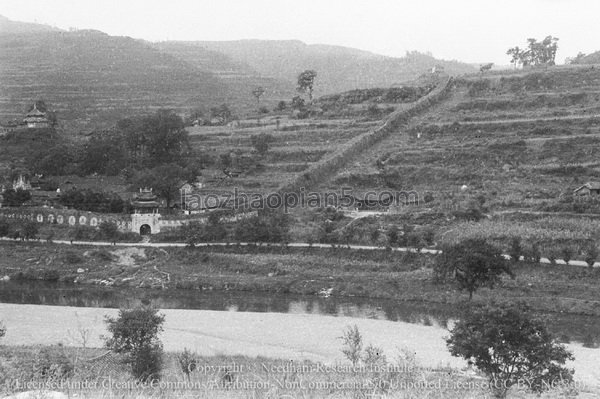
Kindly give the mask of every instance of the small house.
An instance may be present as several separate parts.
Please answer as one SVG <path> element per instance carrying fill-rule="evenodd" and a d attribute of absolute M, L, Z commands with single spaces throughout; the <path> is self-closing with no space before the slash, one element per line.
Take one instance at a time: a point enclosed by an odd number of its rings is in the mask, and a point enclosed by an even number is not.
<path fill-rule="evenodd" d="M 574 194 L 580 196 L 595 196 L 600 195 L 600 183 L 596 182 L 588 182 L 574 190 Z"/>

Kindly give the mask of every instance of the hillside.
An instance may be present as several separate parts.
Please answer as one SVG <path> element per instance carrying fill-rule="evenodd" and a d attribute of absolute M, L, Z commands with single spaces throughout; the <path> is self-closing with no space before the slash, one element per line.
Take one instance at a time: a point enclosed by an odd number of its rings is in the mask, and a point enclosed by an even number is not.
<path fill-rule="evenodd" d="M 201 70 L 210 72 L 219 78 L 230 87 L 232 93 L 237 99 L 245 98 L 250 99 L 253 104 L 254 100 L 250 92 L 259 85 L 267 90 L 261 99 L 261 103 L 272 106 L 281 100 L 288 100 L 295 95 L 295 85 L 286 80 L 281 80 L 259 73 L 249 65 L 241 61 L 237 61 L 222 52 L 208 50 L 198 42 L 185 42 L 170 41 L 166 42 L 150 43 L 154 48 L 180 59 Z"/>
<path fill-rule="evenodd" d="M 1 15 L 0 16 L 0 34 L 8 34 L 40 32 L 53 32 L 60 31 L 60 29 L 47 25 L 32 23 L 21 22 L 17 21 L 13 21 Z"/>
<path fill-rule="evenodd" d="M 185 62 L 163 53 L 137 40 L 125 37 L 113 37 L 97 31 L 86 30 L 73 32 L 53 32 L 13 34 L 0 34 L 0 82 L 0 120 L 19 119 L 35 99 L 44 99 L 57 113 L 59 120 L 69 126 L 85 127 L 91 124 L 112 124 L 119 118 L 132 113 L 147 112 L 159 107 L 182 108 L 225 101 L 229 88 L 211 73 L 201 71 Z"/>
<path fill-rule="evenodd" d="M 415 52 L 407 53 L 406 57 L 398 58 L 387 57 L 360 50 L 340 46 L 320 45 L 308 45 L 300 41 L 284 41 L 240 40 L 241 41 L 203 42 L 192 42 L 197 46 L 224 54 L 236 62 L 251 68 L 261 75 L 289 82 L 294 85 L 299 72 L 306 69 L 315 69 L 318 73 L 315 91 L 316 96 L 363 88 L 386 87 L 413 79 L 430 70 L 435 65 L 443 66 L 445 71 L 453 75 L 473 72 L 477 71 L 473 66 L 459 62 L 438 60 L 431 56 Z M 162 48 L 181 45 L 177 42 L 166 42 L 161 44 Z"/>

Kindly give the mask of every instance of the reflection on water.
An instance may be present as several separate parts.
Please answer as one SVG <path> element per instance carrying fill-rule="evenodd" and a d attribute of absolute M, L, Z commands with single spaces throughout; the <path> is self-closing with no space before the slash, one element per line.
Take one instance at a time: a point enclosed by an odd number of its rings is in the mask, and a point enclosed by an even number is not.
<path fill-rule="evenodd" d="M 0 284 L 0 303 L 12 303 L 107 308 L 127 308 L 150 303 L 160 309 L 192 309 L 243 312 L 264 312 L 327 315 L 397 321 L 448 328 L 450 321 L 458 317 L 458 310 L 454 306 L 364 298 L 346 298 L 305 296 L 282 294 L 230 291 L 158 290 L 127 288 L 113 288 L 42 282 L 9 282 Z M 587 347 L 596 348 L 600 347 L 600 318 L 572 315 L 554 314 L 548 316 L 550 320 L 550 327 L 563 343 L 578 342 Z"/>

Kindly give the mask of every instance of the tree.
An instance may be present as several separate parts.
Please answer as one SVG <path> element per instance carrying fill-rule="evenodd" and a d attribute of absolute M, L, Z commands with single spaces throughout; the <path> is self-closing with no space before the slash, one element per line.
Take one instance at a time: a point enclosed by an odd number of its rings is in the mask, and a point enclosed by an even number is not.
<path fill-rule="evenodd" d="M 8 236 L 10 229 L 10 224 L 5 220 L 0 220 L 0 237 L 4 237 Z"/>
<path fill-rule="evenodd" d="M 509 49 L 508 49 L 506 54 L 510 56 L 511 56 L 511 64 L 513 64 L 516 70 L 518 63 L 519 65 L 522 61 L 522 50 L 517 46 L 514 47 Z"/>
<path fill-rule="evenodd" d="M 158 336 L 163 331 L 164 315 L 158 314 L 158 310 L 150 307 L 142 307 L 133 309 L 120 309 L 117 319 L 109 316 L 105 318 L 107 329 L 111 336 L 105 338 L 105 346 L 114 352 L 126 355 L 126 363 L 130 365 L 133 374 L 138 380 L 146 381 L 160 378 L 160 373 L 162 366 L 162 344 Z"/>
<path fill-rule="evenodd" d="M 22 233 L 21 235 L 24 239 L 29 240 L 37 238 L 38 232 L 39 230 L 38 225 L 35 221 L 26 220 L 23 224 L 22 229 Z"/>
<path fill-rule="evenodd" d="M 287 107 L 287 103 L 284 101 L 282 100 L 278 102 L 276 109 L 278 111 L 284 111 Z"/>
<path fill-rule="evenodd" d="M 305 106 L 305 102 L 304 99 L 299 96 L 296 96 L 292 98 L 291 104 L 291 108 L 294 110 L 302 111 L 303 110 Z"/>
<path fill-rule="evenodd" d="M 210 112 L 211 118 L 215 118 L 220 121 L 218 122 L 222 125 L 225 125 L 230 119 L 232 115 L 232 113 L 228 105 L 227 104 L 223 104 L 218 107 L 214 107 L 210 109 Z"/>
<path fill-rule="evenodd" d="M 554 65 L 556 54 L 558 48 L 557 43 L 559 39 L 550 35 L 544 38 L 540 43 L 534 38 L 527 39 L 528 44 L 527 46 L 527 50 L 522 50 L 518 47 L 510 48 L 506 54 L 511 56 L 511 63 L 514 63 L 516 68 L 517 62 L 525 66 L 530 65 Z"/>
<path fill-rule="evenodd" d="M 597 246 L 594 241 L 589 241 L 586 245 L 584 250 L 585 260 L 589 267 L 592 269 L 599 255 L 599 251 Z"/>
<path fill-rule="evenodd" d="M 23 205 L 23 204 L 31 199 L 31 193 L 28 191 L 20 189 L 15 190 L 11 189 L 6 190 L 3 194 L 3 205 L 10 207 L 19 207 Z"/>
<path fill-rule="evenodd" d="M 251 141 L 253 146 L 258 153 L 262 156 L 266 154 L 269 148 L 269 143 L 275 139 L 272 135 L 265 133 L 259 133 L 261 134 L 251 136 Z"/>
<path fill-rule="evenodd" d="M 488 377 L 491 388 L 497 398 L 504 398 L 511 386 L 516 384 L 525 385 L 532 391 L 538 393 L 563 382 L 572 382 L 573 371 L 562 367 L 567 360 L 573 360 L 573 356 L 561 345 L 557 344 L 541 319 L 524 304 L 511 305 L 471 307 L 461 320 L 457 322 L 446 341 L 450 353 L 454 356 L 461 357 L 472 363 Z"/>
<path fill-rule="evenodd" d="M 190 177 L 189 171 L 174 163 L 170 163 L 153 168 L 139 173 L 134 180 L 135 188 L 145 187 L 152 188 L 157 195 L 162 198 L 165 199 L 167 208 L 170 208 L 172 202 L 176 197 L 178 195 L 180 186 L 183 181 Z"/>
<path fill-rule="evenodd" d="M 499 281 L 501 275 L 505 273 L 513 277 L 515 276 L 510 269 L 508 263 L 503 257 L 499 250 L 482 239 L 469 239 L 454 245 L 445 247 L 441 255 L 436 259 L 435 268 L 435 272 L 436 278 L 440 281 L 444 281 L 449 277 L 453 278 L 456 282 L 461 290 L 467 290 L 469 293 L 469 299 L 472 299 L 473 294 L 480 286 L 487 286 L 491 288 Z"/>
<path fill-rule="evenodd" d="M 184 128 L 184 123 L 181 117 L 171 110 L 161 109 L 152 115 L 138 118 L 131 118 L 120 120 L 116 125 L 125 148 L 127 148 L 131 157 L 147 166 L 153 166 L 159 164 L 169 163 L 179 160 L 184 150 L 189 148 L 189 142 L 187 132 Z"/>
<path fill-rule="evenodd" d="M 303 93 L 307 93 L 309 97 L 309 101 L 312 102 L 313 98 L 313 90 L 315 78 L 317 77 L 317 72 L 313 70 L 306 70 L 298 75 L 297 84 L 297 90 Z"/>
<path fill-rule="evenodd" d="M 480 66 L 480 72 L 483 73 L 484 73 L 491 70 L 494 64 L 495 63 L 488 63 Z"/>
<path fill-rule="evenodd" d="M 257 110 L 261 109 L 260 108 L 260 98 L 266 91 L 263 87 L 259 86 L 252 90 L 252 95 L 256 98 L 257 106 Z"/>

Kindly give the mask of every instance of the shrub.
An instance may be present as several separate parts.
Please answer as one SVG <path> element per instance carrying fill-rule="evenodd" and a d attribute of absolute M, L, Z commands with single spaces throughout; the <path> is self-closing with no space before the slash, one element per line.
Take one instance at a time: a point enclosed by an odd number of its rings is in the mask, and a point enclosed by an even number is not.
<path fill-rule="evenodd" d="M 599 253 L 597 245 L 593 242 L 589 242 L 586 246 L 585 251 L 584 249 L 585 260 L 589 267 L 592 269 L 599 255 Z"/>
<path fill-rule="evenodd" d="M 6 331 L 6 329 L 3 323 L 0 320 L 0 338 L 1 338 L 5 335 Z"/>
<path fill-rule="evenodd" d="M 512 260 L 516 262 L 519 261 L 520 258 L 523 252 L 523 249 L 521 243 L 521 239 L 518 237 L 513 237 L 511 240 L 510 251 L 509 249 L 509 254 Z"/>
<path fill-rule="evenodd" d="M 117 318 L 106 317 L 107 330 L 112 336 L 104 339 L 106 347 L 118 353 L 123 353 L 127 355 L 125 362 L 130 365 L 132 373 L 136 379 L 143 381 L 159 379 L 162 366 L 162 344 L 157 336 L 163 331 L 164 315 L 158 314 L 158 310 L 150 307 L 140 307 L 133 309 L 121 309 Z"/>
<path fill-rule="evenodd" d="M 499 281 L 501 275 L 505 273 L 514 278 L 514 275 L 510 269 L 506 261 L 499 250 L 482 239 L 470 239 L 451 246 L 446 246 L 443 250 L 442 255 L 437 257 L 434 267 L 434 279 L 438 282 L 445 282 L 450 276 L 458 283 L 459 289 L 463 289 L 469 291 L 469 299 L 471 299 L 474 292 L 481 286 L 487 286 L 491 288 Z"/>
<path fill-rule="evenodd" d="M 185 350 L 177 355 L 177 360 L 181 370 L 186 376 L 189 381 L 190 378 L 190 374 L 196 370 L 197 366 L 197 362 L 196 355 L 186 348 L 183 349 Z"/>
<path fill-rule="evenodd" d="M 73 375 L 74 368 L 72 363 L 66 355 L 65 356 L 64 350 L 60 345 L 41 348 L 36 357 L 37 361 L 34 365 L 34 371 L 35 375 L 46 380 L 59 380 L 67 378 Z"/>
<path fill-rule="evenodd" d="M 527 261 L 534 263 L 539 263 L 541 258 L 541 251 L 539 245 L 535 242 L 533 243 L 532 243 L 529 249 L 526 254 L 526 257 Z"/>
<path fill-rule="evenodd" d="M 472 307 L 455 326 L 446 342 L 451 354 L 471 362 L 488 377 L 491 387 L 496 397 L 504 398 L 511 386 L 523 381 L 527 381 L 527 388 L 534 392 L 539 393 L 561 382 L 572 382 L 573 371 L 564 367 L 566 360 L 573 360 L 572 354 L 561 345 L 556 343 L 543 321 L 524 304 L 501 306 Z"/>
<path fill-rule="evenodd" d="M 361 355 L 363 344 L 362 337 L 358 329 L 357 325 L 347 328 L 339 339 L 341 339 L 343 343 L 342 352 L 345 356 L 355 367 L 361 359 Z"/>
<path fill-rule="evenodd" d="M 8 236 L 10 229 L 10 224 L 5 220 L 0 220 L 0 237 L 4 237 Z"/>
<path fill-rule="evenodd" d="M 567 245 L 563 247 L 562 246 L 561 255 L 565 263 L 568 265 L 574 254 L 574 251 L 572 247 Z"/>

